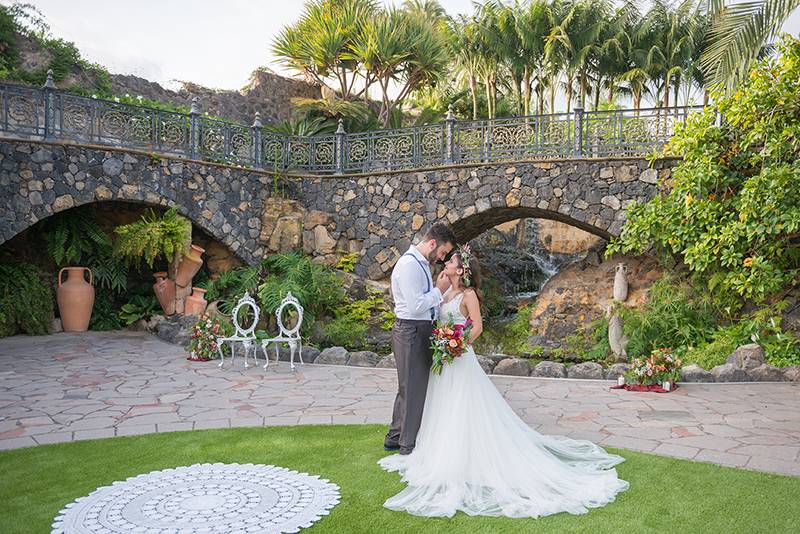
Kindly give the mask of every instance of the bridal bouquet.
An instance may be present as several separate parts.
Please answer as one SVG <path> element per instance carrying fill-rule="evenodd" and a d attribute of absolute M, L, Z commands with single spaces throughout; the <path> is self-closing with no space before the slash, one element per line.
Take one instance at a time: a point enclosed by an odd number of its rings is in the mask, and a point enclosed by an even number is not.
<path fill-rule="evenodd" d="M 433 360 L 431 371 L 435 374 L 440 374 L 445 363 L 451 363 L 465 351 L 468 345 L 468 341 L 472 327 L 472 322 L 468 319 L 465 324 L 454 324 L 452 317 L 445 323 L 440 322 L 434 330 L 431 338 L 433 353 Z"/>

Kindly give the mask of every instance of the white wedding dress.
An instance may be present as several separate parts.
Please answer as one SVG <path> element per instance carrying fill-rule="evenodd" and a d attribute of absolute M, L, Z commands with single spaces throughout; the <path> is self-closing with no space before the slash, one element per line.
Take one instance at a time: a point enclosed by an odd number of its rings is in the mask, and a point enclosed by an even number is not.
<path fill-rule="evenodd" d="M 628 482 L 619 479 L 613 466 L 623 461 L 622 457 L 607 453 L 594 443 L 541 434 L 533 430 L 516 415 L 481 368 L 473 350 L 470 348 L 451 364 L 446 363 L 440 375 L 431 374 L 421 424 L 414 451 L 407 456 L 396 454 L 382 458 L 378 463 L 386 470 L 399 472 L 408 486 L 384 503 L 387 508 L 420 516 L 453 516 L 458 510 L 470 515 L 520 517 L 538 517 L 563 512 L 582 514 L 613 501 L 617 493 L 628 489 Z M 459 309 L 463 294 L 443 304 L 440 315 L 444 320 L 451 314 L 456 324 L 466 322 Z"/>

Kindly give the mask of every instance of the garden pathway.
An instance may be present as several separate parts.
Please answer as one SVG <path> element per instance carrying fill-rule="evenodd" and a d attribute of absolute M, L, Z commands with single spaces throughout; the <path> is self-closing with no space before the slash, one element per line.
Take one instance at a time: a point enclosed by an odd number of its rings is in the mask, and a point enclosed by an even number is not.
<path fill-rule="evenodd" d="M 293 374 L 284 361 L 265 372 L 259 367 L 244 371 L 238 358 L 234 368 L 218 369 L 216 362 L 188 363 L 182 350 L 151 335 L 137 332 L 84 333 L 39 337 L 17 336 L 0 340 L 0 450 L 76 440 L 184 430 L 268 425 L 388 423 L 397 380 L 394 370 L 313 365 L 306 365 Z M 588 439 L 609 446 L 751 469 L 800 476 L 800 383 L 688 384 L 669 394 L 641 393 L 610 390 L 608 381 L 564 380 L 492 376 L 493 381 L 523 420 L 540 432 Z"/>

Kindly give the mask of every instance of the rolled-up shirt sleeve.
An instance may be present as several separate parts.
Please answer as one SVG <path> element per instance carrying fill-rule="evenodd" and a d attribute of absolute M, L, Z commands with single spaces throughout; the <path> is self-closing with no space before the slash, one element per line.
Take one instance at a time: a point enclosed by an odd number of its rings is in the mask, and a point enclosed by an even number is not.
<path fill-rule="evenodd" d="M 414 258 L 406 257 L 400 260 L 396 266 L 393 275 L 393 291 L 397 309 L 398 316 L 404 316 L 407 312 L 409 317 L 400 317 L 408 319 L 430 319 L 430 309 L 438 306 L 442 301 L 442 293 L 430 280 L 431 291 L 425 291 L 429 283 L 427 274 L 422 266 L 418 264 Z"/>

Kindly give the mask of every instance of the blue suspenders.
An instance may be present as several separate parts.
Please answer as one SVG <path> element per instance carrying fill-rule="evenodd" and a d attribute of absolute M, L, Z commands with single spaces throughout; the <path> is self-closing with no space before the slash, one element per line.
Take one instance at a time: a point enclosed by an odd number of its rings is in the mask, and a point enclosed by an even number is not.
<path fill-rule="evenodd" d="M 426 293 L 431 291 L 431 277 L 428 276 L 429 271 L 425 269 L 424 265 L 422 263 L 416 256 L 411 253 L 406 253 L 402 256 L 409 256 L 413 258 L 424 272 L 426 283 L 427 290 L 426 288 Z M 430 308 L 430 313 L 432 321 L 435 316 L 435 312 L 434 308 Z"/>

